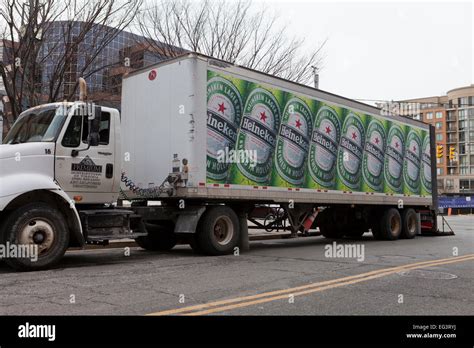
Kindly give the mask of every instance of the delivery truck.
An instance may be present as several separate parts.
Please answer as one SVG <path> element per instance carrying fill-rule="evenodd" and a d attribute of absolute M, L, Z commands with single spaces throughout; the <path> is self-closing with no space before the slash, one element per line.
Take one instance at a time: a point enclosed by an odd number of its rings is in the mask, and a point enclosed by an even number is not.
<path fill-rule="evenodd" d="M 80 101 L 55 103 L 34 107 L 22 113 L 0 146 L 0 239 L 2 245 L 35 247 L 38 252 L 37 260 L 26 257 L 13 257 L 4 260 L 17 270 L 34 270 L 47 268 L 57 263 L 69 247 L 81 247 L 88 243 L 103 244 L 110 240 L 131 238 L 147 250 L 169 250 L 179 242 L 189 243 L 196 252 L 211 255 L 227 254 L 248 249 L 248 220 L 253 221 L 253 211 L 264 206 L 280 207 L 272 223 L 279 224 L 283 218 L 294 237 L 314 226 L 327 238 L 358 237 L 369 230 L 376 239 L 391 240 L 410 238 L 426 230 L 436 231 L 436 180 L 433 127 L 410 118 L 382 115 L 378 108 L 333 94 L 196 53 L 186 54 L 129 74 L 123 79 L 121 111 L 96 104 L 87 98 L 82 80 Z"/>

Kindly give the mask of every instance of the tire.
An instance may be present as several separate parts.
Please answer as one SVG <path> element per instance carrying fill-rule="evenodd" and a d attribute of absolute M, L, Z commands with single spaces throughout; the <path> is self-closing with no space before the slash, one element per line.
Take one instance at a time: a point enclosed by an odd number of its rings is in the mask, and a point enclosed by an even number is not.
<path fill-rule="evenodd" d="M 196 242 L 198 246 L 198 250 L 202 250 L 203 253 L 209 255 L 223 255 L 232 253 L 239 242 L 240 236 L 240 227 L 238 218 L 235 212 L 230 208 L 226 206 L 216 206 L 208 209 L 201 218 L 199 222 L 196 237 Z"/>
<path fill-rule="evenodd" d="M 338 239 L 343 237 L 347 230 L 345 222 L 337 222 L 336 212 L 332 210 L 328 209 L 329 210 L 324 211 L 320 217 L 318 224 L 321 233 L 325 238 L 334 239 Z"/>
<path fill-rule="evenodd" d="M 338 239 L 343 237 L 344 235 L 345 225 L 337 225 L 326 224 L 326 223 L 319 226 L 320 231 L 322 235 L 326 238 L 333 239 Z"/>
<path fill-rule="evenodd" d="M 8 265 L 18 271 L 33 271 L 46 269 L 50 268 L 59 262 L 64 255 L 69 245 L 69 233 L 64 216 L 56 209 L 42 202 L 36 202 L 21 207 L 11 213 L 7 218 L 0 231 L 0 241 L 4 246 L 7 242 L 11 245 L 37 245 L 37 259 L 36 261 L 31 258 L 8 258 L 4 260 Z"/>
<path fill-rule="evenodd" d="M 268 226 L 266 225 L 268 224 L 275 221 L 278 218 L 273 214 L 271 213 L 267 215 L 264 220 L 264 226 Z M 266 227 L 265 230 L 267 232 L 273 232 L 274 228 L 272 227 Z"/>
<path fill-rule="evenodd" d="M 402 221 L 401 216 L 398 210 L 394 208 L 389 208 L 384 211 L 382 218 L 379 232 L 375 232 L 377 233 L 380 239 L 387 240 L 395 240 L 399 238 L 401 234 L 402 230 Z"/>
<path fill-rule="evenodd" d="M 172 228 L 169 226 L 165 226 L 145 223 L 145 224 L 148 235 L 136 238 L 135 241 L 140 247 L 146 250 L 153 251 L 168 251 L 172 249 L 177 243 L 178 239 Z"/>
<path fill-rule="evenodd" d="M 416 234 L 419 229 L 419 221 L 417 217 L 417 215 L 414 209 L 410 208 L 408 209 L 404 209 L 402 212 L 402 227 L 401 238 L 410 239 L 415 238 Z"/>

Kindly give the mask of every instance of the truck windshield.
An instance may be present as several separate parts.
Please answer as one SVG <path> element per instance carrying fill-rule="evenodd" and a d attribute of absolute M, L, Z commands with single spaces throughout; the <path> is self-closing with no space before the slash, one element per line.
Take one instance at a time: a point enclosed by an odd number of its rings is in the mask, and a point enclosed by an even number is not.
<path fill-rule="evenodd" d="M 55 105 L 46 107 L 32 109 L 21 114 L 4 140 L 2 144 L 15 144 L 33 142 L 54 142 L 59 134 L 59 133 L 66 118 L 69 108 L 62 105 L 59 106 Z"/>

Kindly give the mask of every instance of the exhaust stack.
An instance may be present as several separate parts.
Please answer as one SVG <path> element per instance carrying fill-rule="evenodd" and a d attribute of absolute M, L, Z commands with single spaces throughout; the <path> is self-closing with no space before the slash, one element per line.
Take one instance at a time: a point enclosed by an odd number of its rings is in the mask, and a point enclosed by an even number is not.
<path fill-rule="evenodd" d="M 85 79 L 81 77 L 80 79 L 79 77 L 79 87 L 80 91 L 79 98 L 80 101 L 87 101 L 87 85 Z"/>

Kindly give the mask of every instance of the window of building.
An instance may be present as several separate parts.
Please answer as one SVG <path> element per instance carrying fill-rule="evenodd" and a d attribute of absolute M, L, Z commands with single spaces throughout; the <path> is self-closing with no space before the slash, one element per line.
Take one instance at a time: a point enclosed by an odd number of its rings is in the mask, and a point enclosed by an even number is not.
<path fill-rule="evenodd" d="M 436 122 L 436 129 L 441 129 L 443 125 L 443 123 L 441 122 Z"/>
<path fill-rule="evenodd" d="M 436 118 L 439 119 L 443 117 L 443 113 L 439 111 L 440 112 L 436 112 Z"/>
<path fill-rule="evenodd" d="M 437 164 L 443 164 L 444 162 L 444 158 L 437 158 Z"/>
<path fill-rule="evenodd" d="M 469 184 L 470 183 L 469 180 L 460 180 L 460 190 L 469 190 L 470 187 Z"/>
<path fill-rule="evenodd" d="M 437 175 L 443 175 L 443 168 L 437 168 Z"/>
<path fill-rule="evenodd" d="M 427 114 L 426 112 L 426 119 L 430 120 L 433 119 L 433 113 L 432 112 L 428 112 Z"/>
<path fill-rule="evenodd" d="M 469 174 L 469 167 L 465 166 L 461 167 L 460 168 L 460 174 L 465 175 L 465 174 Z"/>
<path fill-rule="evenodd" d="M 438 133 L 437 135 L 436 133 L 436 140 L 438 141 L 442 141 L 443 139 L 443 134 Z"/>
<path fill-rule="evenodd" d="M 444 187 L 444 181 L 443 179 L 438 179 L 437 182 L 438 189 L 439 188 L 443 189 Z"/>
<path fill-rule="evenodd" d="M 454 180 L 452 179 L 447 179 L 446 182 L 446 188 L 454 188 Z"/>

